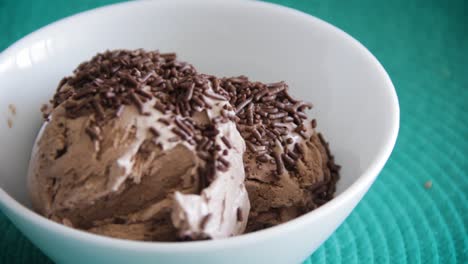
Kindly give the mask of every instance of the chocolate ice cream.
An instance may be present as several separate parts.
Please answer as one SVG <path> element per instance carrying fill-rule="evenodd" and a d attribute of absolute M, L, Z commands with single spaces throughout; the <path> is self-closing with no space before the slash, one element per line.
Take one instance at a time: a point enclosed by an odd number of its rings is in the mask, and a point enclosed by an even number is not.
<path fill-rule="evenodd" d="M 34 209 L 45 216 L 66 225 L 98 234 L 127 239 L 154 241 L 171 241 L 225 238 L 270 227 L 293 219 L 318 207 L 332 199 L 340 167 L 335 162 L 322 135 L 315 131 L 317 121 L 309 119 L 305 113 L 312 105 L 295 99 L 289 94 L 287 85 L 283 82 L 267 84 L 249 81 L 245 76 L 220 79 L 214 76 L 197 73 L 192 65 L 177 60 L 174 53 L 161 54 L 157 52 L 117 50 L 99 54 L 78 66 L 73 75 L 61 81 L 53 98 L 50 112 L 45 114 L 46 120 L 36 140 L 30 164 L 28 183 Z"/>
<path fill-rule="evenodd" d="M 246 176 L 246 184 L 251 206 L 247 230 L 249 232 L 280 224 L 295 218 L 316 208 L 331 199 L 335 191 L 335 186 L 338 179 L 339 166 L 334 163 L 334 157 L 329 153 L 328 145 L 320 134 L 315 131 L 317 121 L 308 119 L 305 110 L 312 108 L 311 104 L 294 99 L 288 92 L 288 86 L 283 82 L 267 84 L 249 81 L 245 76 L 230 78 L 221 79 L 221 86 L 225 91 L 224 96 L 229 98 L 232 105 L 236 107 L 237 121 L 238 128 L 247 145 L 247 150 L 244 154 L 244 161 Z"/>
<path fill-rule="evenodd" d="M 226 98 L 219 94 L 219 84 L 214 77 L 198 74 L 191 65 L 177 61 L 174 54 L 162 54 L 140 50 L 132 51 L 119 50 L 96 55 L 91 61 L 81 64 L 75 71 L 73 76 L 64 79 L 60 84 L 52 101 L 53 108 L 39 134 L 32 156 L 29 173 L 29 187 L 34 208 L 43 215 L 66 225 L 96 233 L 115 237 L 139 240 L 166 241 L 181 239 L 191 239 L 221 238 L 241 234 L 245 229 L 247 217 L 242 218 L 238 215 L 248 215 L 250 206 L 244 183 L 244 169 L 242 161 L 245 145 L 233 121 L 235 113 Z"/>

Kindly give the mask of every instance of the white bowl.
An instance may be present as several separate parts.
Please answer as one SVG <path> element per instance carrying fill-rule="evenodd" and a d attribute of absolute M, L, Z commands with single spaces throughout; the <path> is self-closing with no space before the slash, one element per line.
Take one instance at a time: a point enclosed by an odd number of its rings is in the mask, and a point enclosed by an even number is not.
<path fill-rule="evenodd" d="M 26 236 L 56 262 L 63 263 L 299 263 L 312 253 L 345 219 L 367 191 L 388 159 L 396 140 L 399 124 L 399 106 L 394 88 L 386 72 L 370 52 L 348 35 L 335 27 L 309 15 L 284 7 L 260 2 L 238 1 L 145 1 L 119 4 L 82 13 L 52 24 L 31 34 L 14 44 L 0 55 L 0 103 L 3 121 L 0 130 L 0 208 Z M 311 115 L 318 119 L 319 128 L 330 142 L 338 163 L 343 167 L 336 198 L 318 209 L 285 224 L 257 232 L 223 240 L 180 243 L 139 242 L 108 238 L 72 229 L 55 223 L 30 210 L 26 189 L 27 166 L 33 141 L 41 123 L 40 106 L 51 97 L 61 77 L 69 75 L 76 65 L 100 51 L 117 48 L 141 48 L 177 52 L 180 58 L 194 64 L 200 71 L 220 76 L 247 75 L 252 79 L 267 82 L 286 80 L 295 96 L 316 104 Z M 8 104 L 16 105 L 17 115 L 8 112 Z M 11 129 L 7 125 L 7 117 L 14 121 Z"/>

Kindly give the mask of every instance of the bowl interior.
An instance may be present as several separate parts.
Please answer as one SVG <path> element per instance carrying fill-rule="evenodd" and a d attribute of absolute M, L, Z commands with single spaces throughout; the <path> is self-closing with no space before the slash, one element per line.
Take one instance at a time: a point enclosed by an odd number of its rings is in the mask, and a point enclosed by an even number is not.
<path fill-rule="evenodd" d="M 376 159 L 394 133 L 398 108 L 395 95 L 387 76 L 369 53 L 345 34 L 337 34 L 337 30 L 314 18 L 309 18 L 311 23 L 301 23 L 303 16 L 294 16 L 296 11 L 289 10 L 283 11 L 265 6 L 261 10 L 244 5 L 223 4 L 214 2 L 209 5 L 165 5 L 152 2 L 146 4 L 115 6 L 112 13 L 102 17 L 99 10 L 73 17 L 47 27 L 27 37 L 0 55 L 0 147 L 0 187 L 19 202 L 27 206 L 26 177 L 32 144 L 42 121 L 39 109 L 52 96 L 59 81 L 63 76 L 69 75 L 76 66 L 96 53 L 107 49 L 126 48 L 158 49 L 164 52 L 177 52 L 180 59 L 191 62 L 202 72 L 223 76 L 247 75 L 253 80 L 268 82 L 284 80 L 289 84 L 292 94 L 301 99 L 312 102 L 315 106 L 310 115 L 318 120 L 318 130 L 324 133 L 338 162 L 342 167 L 342 178 L 338 184 L 338 195 L 350 186 Z M 8 108 L 12 104 L 16 109 L 16 115 Z M 151 6 L 151 12 L 144 11 Z"/>

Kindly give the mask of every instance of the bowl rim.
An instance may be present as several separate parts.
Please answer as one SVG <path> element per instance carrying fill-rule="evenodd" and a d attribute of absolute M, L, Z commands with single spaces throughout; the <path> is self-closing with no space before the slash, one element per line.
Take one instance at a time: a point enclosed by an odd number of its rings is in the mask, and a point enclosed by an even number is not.
<path fill-rule="evenodd" d="M 301 11 L 277 4 L 255 1 L 226 1 L 222 4 L 248 5 L 255 7 L 284 13 L 284 15 L 294 16 L 301 19 L 305 23 L 313 23 L 330 31 L 336 35 L 340 35 L 362 55 L 376 67 L 376 73 L 380 75 L 384 81 L 383 87 L 389 90 L 391 105 L 391 130 L 385 144 L 379 148 L 378 153 L 372 160 L 370 164 L 358 178 L 348 188 L 328 202 L 316 209 L 301 216 L 282 224 L 262 230 L 229 238 L 214 240 L 194 241 L 181 243 L 171 242 L 135 241 L 98 235 L 65 226 L 48 219 L 38 214 L 17 201 L 0 187 L 0 205 L 16 213 L 23 218 L 29 219 L 41 228 L 56 232 L 86 242 L 97 243 L 111 247 L 123 247 L 127 249 L 140 251 L 153 250 L 163 250 L 169 252 L 180 252 L 189 250 L 206 249 L 210 250 L 250 243 L 287 233 L 308 222 L 313 218 L 317 218 L 339 208 L 340 204 L 364 191 L 366 186 L 370 186 L 376 178 L 388 159 L 395 145 L 399 130 L 400 114 L 399 103 L 395 89 L 389 76 L 378 60 L 358 41 L 345 32 L 331 24 Z M 53 29 L 56 25 L 69 23 L 87 16 L 94 16 L 108 12 L 115 8 L 120 8 L 135 5 L 161 5 L 194 4 L 189 0 L 161 0 L 157 1 L 139 1 L 119 3 L 104 6 L 81 12 L 58 20 L 38 29 L 15 42 L 6 49 L 0 53 L 0 63 L 7 58 L 8 54 L 14 53 L 17 49 L 45 31 Z M 196 4 L 220 4 L 215 0 L 198 0 Z"/>

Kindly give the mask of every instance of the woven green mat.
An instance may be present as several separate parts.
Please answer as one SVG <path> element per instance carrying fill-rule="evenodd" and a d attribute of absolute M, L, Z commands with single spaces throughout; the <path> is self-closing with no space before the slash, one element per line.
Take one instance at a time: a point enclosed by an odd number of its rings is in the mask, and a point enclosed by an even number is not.
<path fill-rule="evenodd" d="M 401 129 L 394 153 L 374 185 L 356 209 L 339 229 L 304 263 L 468 263 L 468 43 L 468 2 L 462 0 L 458 1 L 417 0 L 413 1 L 335 0 L 323 1 L 275 0 L 275 2 L 301 10 L 323 19 L 341 28 L 362 42 L 383 64 L 393 81 L 399 97 L 401 110 Z M 18 39 L 38 28 L 65 16 L 116 1 L 111 0 L 35 1 L 0 0 L 0 51 Z M 49 263 L 52 262 L 37 249 L 0 212 L 0 263 Z M 433 186 L 427 190 L 424 185 L 429 180 Z"/>

